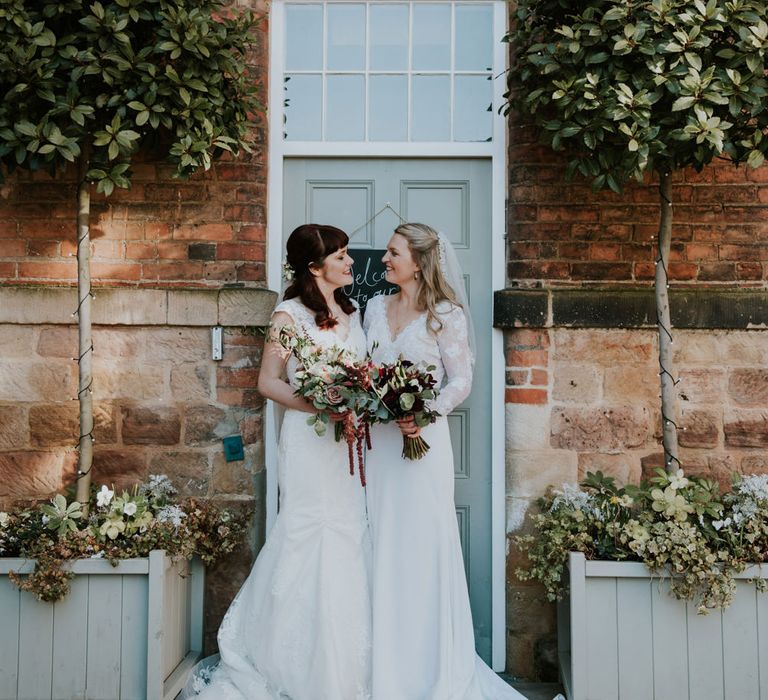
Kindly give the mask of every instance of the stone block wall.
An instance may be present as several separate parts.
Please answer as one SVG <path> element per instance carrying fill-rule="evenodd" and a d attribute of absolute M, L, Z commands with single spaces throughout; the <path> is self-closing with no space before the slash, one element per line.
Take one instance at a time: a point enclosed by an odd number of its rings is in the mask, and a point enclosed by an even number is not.
<path fill-rule="evenodd" d="M 220 619 L 250 569 L 254 551 L 263 540 L 265 474 L 263 435 L 263 400 L 256 389 L 264 330 L 277 295 L 262 289 L 198 290 L 143 289 L 99 289 L 94 300 L 94 333 L 93 392 L 95 413 L 93 483 L 128 488 L 154 474 L 167 474 L 183 495 L 211 498 L 224 506 L 256 510 L 250 541 L 218 565 L 207 577 L 207 648 L 212 652 Z M 77 390 L 77 333 L 71 314 L 76 305 L 76 290 L 64 288 L 0 287 L 0 511 L 19 499 L 45 498 L 75 481 L 79 424 Z M 221 438 L 240 434 L 244 443 L 244 460 L 226 462 Z M 211 357 L 211 326 L 224 327 L 223 360 L 214 362 Z"/>
<path fill-rule="evenodd" d="M 653 470 L 663 465 L 656 330 L 651 328 L 621 329 L 552 327 L 539 329 L 521 328 L 506 332 L 507 394 L 507 529 L 510 536 L 531 530 L 526 517 L 536 511 L 536 500 L 549 486 L 578 482 L 590 471 L 600 470 L 625 485 L 653 475 Z M 681 410 L 680 455 L 686 473 L 718 481 L 723 489 L 730 487 L 732 474 L 768 473 L 768 333 L 764 330 L 677 330 L 674 357 L 682 380 L 679 386 Z M 510 539 L 507 564 L 508 626 L 511 671 L 522 676 L 551 678 L 556 672 L 554 607 L 544 601 L 539 585 L 517 581 L 514 571 L 522 562 Z"/>

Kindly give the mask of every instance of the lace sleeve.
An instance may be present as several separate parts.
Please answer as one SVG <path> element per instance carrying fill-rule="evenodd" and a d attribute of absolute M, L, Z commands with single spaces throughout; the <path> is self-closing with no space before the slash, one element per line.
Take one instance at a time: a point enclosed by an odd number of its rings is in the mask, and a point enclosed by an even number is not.
<path fill-rule="evenodd" d="M 434 401 L 433 408 L 442 415 L 447 415 L 457 407 L 469 394 L 471 390 L 473 369 L 473 360 L 469 344 L 468 328 L 464 310 L 460 307 L 454 307 L 440 315 L 443 326 L 436 336 L 443 365 L 445 369 L 446 380 L 438 396 Z"/>

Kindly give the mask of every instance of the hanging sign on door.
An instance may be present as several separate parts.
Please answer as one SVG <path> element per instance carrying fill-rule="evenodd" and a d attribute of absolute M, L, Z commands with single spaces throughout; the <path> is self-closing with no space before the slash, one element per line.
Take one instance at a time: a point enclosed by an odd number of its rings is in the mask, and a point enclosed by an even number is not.
<path fill-rule="evenodd" d="M 354 260 L 352 272 L 353 276 L 353 283 L 344 288 L 344 292 L 358 303 L 363 312 L 368 301 L 375 296 L 395 293 L 398 287 L 387 282 L 385 276 L 385 267 L 382 261 L 385 250 L 369 249 L 350 249 L 349 254 Z"/>

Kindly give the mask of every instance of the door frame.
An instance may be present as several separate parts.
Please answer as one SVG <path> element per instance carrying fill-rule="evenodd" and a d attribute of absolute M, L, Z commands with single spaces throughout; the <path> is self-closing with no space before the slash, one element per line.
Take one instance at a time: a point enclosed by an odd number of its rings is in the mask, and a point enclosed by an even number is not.
<path fill-rule="evenodd" d="M 491 161 L 492 290 L 504 289 L 506 280 L 507 125 L 505 117 L 498 112 L 505 90 L 503 74 L 508 67 L 507 45 L 499 41 L 494 48 L 494 91 L 493 141 L 472 143 L 285 142 L 280 132 L 284 114 L 283 61 L 285 42 L 285 0 L 273 0 L 270 21 L 268 123 L 274 127 L 269 134 L 267 193 L 268 206 L 267 227 L 267 286 L 278 293 L 282 287 L 283 191 L 284 161 L 289 158 L 485 158 Z M 505 415 L 504 391 L 505 381 L 505 361 L 502 330 L 491 328 L 491 523 L 492 668 L 502 672 L 506 666 L 506 542 Z M 265 465 L 277 464 L 277 433 L 273 410 L 265 410 Z M 271 528 L 277 513 L 277 477 L 274 469 L 266 468 L 266 531 Z M 506 30 L 508 23 L 506 0 L 491 0 L 494 10 L 494 31 Z M 352 2 L 361 0 L 334 0 L 334 2 Z"/>

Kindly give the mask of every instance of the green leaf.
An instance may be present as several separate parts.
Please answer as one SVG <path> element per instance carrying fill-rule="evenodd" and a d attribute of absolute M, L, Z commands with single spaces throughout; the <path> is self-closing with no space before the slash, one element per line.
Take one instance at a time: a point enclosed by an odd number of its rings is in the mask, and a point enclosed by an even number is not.
<path fill-rule="evenodd" d="M 696 101 L 696 97 L 690 96 L 685 96 L 679 98 L 675 100 L 672 106 L 672 111 L 681 111 L 689 108 L 694 105 Z"/>
<path fill-rule="evenodd" d="M 751 168 L 756 168 L 760 167 L 763 163 L 765 159 L 764 155 L 761 151 L 757 150 L 752 150 L 749 155 L 747 159 L 747 163 Z"/>
<path fill-rule="evenodd" d="M 15 130 L 20 133 L 27 136 L 35 136 L 37 133 L 37 127 L 30 122 L 26 121 L 22 121 L 14 125 Z"/>
<path fill-rule="evenodd" d="M 108 156 L 109 160 L 114 160 L 119 154 L 120 150 L 117 141 L 113 141 L 109 144 L 108 151 Z"/>

